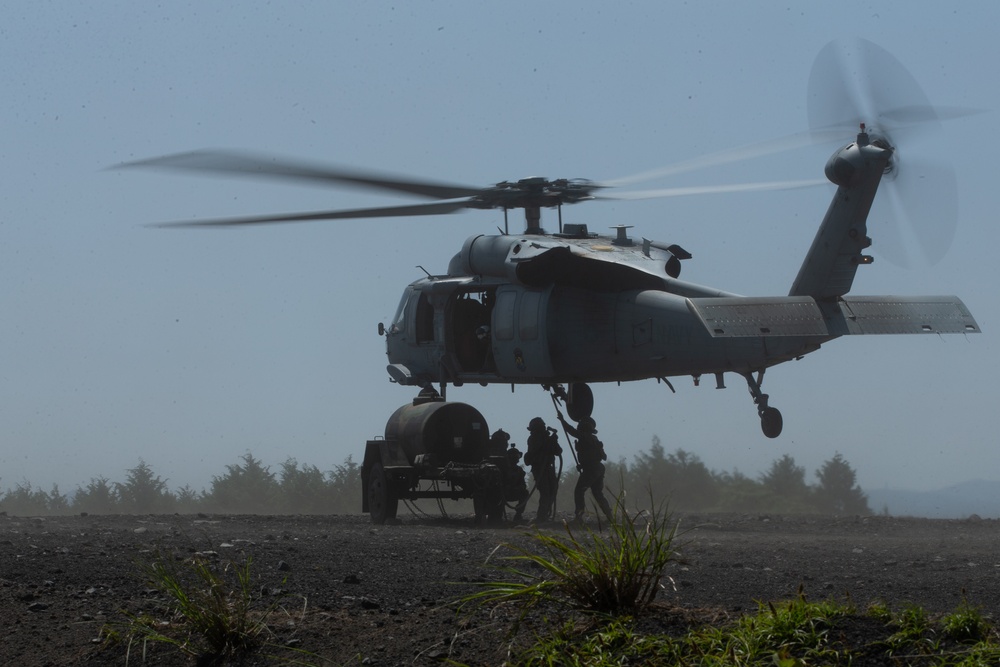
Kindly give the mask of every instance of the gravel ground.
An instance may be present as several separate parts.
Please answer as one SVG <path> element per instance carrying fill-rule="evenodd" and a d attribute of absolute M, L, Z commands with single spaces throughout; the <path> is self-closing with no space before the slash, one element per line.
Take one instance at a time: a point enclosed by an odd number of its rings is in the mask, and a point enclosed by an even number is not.
<path fill-rule="evenodd" d="M 484 613 L 457 615 L 449 602 L 476 589 L 476 582 L 499 576 L 486 560 L 501 542 L 528 542 L 529 526 L 478 529 L 470 518 L 434 519 L 404 518 L 395 525 L 373 526 L 365 516 L 86 516 L 35 518 L 0 517 L 0 665 L 143 664 L 141 646 L 111 645 L 99 639 L 107 627 L 122 627 L 126 615 L 156 610 L 160 599 L 141 577 L 137 563 L 153 561 L 158 553 L 184 557 L 199 552 L 223 562 L 251 557 L 255 586 L 283 609 L 269 619 L 274 642 L 311 652 L 310 664 L 418 665 L 439 663 L 445 657 L 468 664 L 501 664 L 512 645 L 506 634 L 511 619 Z M 847 599 L 861 608 L 876 600 L 897 609 L 912 602 L 935 614 L 952 611 L 964 598 L 993 618 L 1000 618 L 1000 554 L 997 521 L 975 519 L 956 521 L 891 518 L 701 515 L 679 517 L 684 562 L 670 569 L 677 591 L 662 594 L 663 604 L 700 618 L 725 619 L 757 608 L 758 601 L 775 601 L 795 596 L 801 587 L 811 599 Z M 196 661 L 162 645 L 147 646 L 146 665 L 191 665 Z M 257 658 L 245 664 L 277 664 L 274 658 Z"/>

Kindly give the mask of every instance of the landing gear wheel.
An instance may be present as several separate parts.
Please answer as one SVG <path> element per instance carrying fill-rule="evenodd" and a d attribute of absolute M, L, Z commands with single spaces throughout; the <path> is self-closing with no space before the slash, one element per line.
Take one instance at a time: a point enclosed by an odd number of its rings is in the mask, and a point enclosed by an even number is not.
<path fill-rule="evenodd" d="M 768 407 L 761 411 L 761 427 L 764 435 L 769 438 L 775 438 L 779 436 L 783 427 L 783 419 L 779 410 L 772 407 Z"/>
<path fill-rule="evenodd" d="M 568 415 L 572 420 L 578 422 L 582 419 L 591 416 L 594 408 L 594 398 L 591 388 L 585 383 L 574 383 L 570 385 L 566 407 Z"/>
<path fill-rule="evenodd" d="M 379 463 L 375 463 L 369 472 L 367 493 L 369 510 L 372 522 L 379 525 L 384 524 L 386 520 L 396 518 L 398 506 L 398 499 L 390 488 L 383 466 Z"/>

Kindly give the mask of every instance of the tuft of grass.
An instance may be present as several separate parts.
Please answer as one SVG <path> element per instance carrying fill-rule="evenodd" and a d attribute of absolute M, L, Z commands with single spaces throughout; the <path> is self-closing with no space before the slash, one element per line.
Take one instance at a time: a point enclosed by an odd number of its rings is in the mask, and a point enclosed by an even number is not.
<path fill-rule="evenodd" d="M 645 635 L 637 631 L 630 618 L 612 618 L 603 626 L 582 636 L 571 622 L 550 635 L 542 638 L 518 656 L 510 663 L 526 667 L 551 667 L 555 665 L 592 666 L 613 665 L 657 665 L 712 664 L 695 662 L 688 663 L 680 662 L 684 654 L 683 642 L 669 637 Z"/>
<path fill-rule="evenodd" d="M 938 647 L 938 642 L 934 635 L 931 620 L 924 608 L 911 604 L 905 607 L 898 613 L 889 625 L 896 630 L 887 638 L 886 643 L 894 653 L 905 651 L 925 654 L 935 651 Z"/>
<path fill-rule="evenodd" d="M 716 628 L 708 628 L 690 635 L 685 641 L 685 654 L 699 656 L 700 664 L 741 665 L 773 664 L 782 667 L 804 664 L 838 664 L 839 652 L 831 638 L 831 631 L 837 620 L 854 612 L 850 606 L 827 601 L 815 603 L 809 602 L 801 590 L 797 598 L 786 602 L 759 604 L 758 614 L 741 617 L 735 624 Z"/>
<path fill-rule="evenodd" d="M 664 588 L 665 568 L 679 556 L 674 544 L 678 526 L 664 504 L 652 504 L 653 509 L 630 512 L 625 508 L 623 492 L 617 496 L 614 509 L 605 531 L 564 524 L 565 535 L 536 531 L 531 536 L 539 551 L 508 543 L 501 544 L 494 552 L 504 547 L 514 554 L 502 558 L 508 564 L 499 568 L 509 576 L 503 580 L 482 582 L 480 590 L 459 600 L 460 604 L 497 605 L 513 602 L 522 606 L 522 615 L 539 603 L 553 603 L 579 611 L 613 615 L 637 614 L 653 602 L 658 592 Z"/>
<path fill-rule="evenodd" d="M 943 616 L 939 621 L 939 625 L 944 635 L 949 639 L 964 644 L 981 642 L 987 639 L 990 635 L 992 628 L 991 624 L 984 618 L 980 609 L 969 604 L 967 600 L 963 600 L 957 609 L 950 613 Z"/>
<path fill-rule="evenodd" d="M 217 664 L 252 653 L 268 645 L 271 634 L 268 624 L 269 619 L 279 608 L 281 596 L 264 602 L 262 593 L 255 591 L 252 573 L 252 558 L 248 557 L 242 562 L 226 561 L 219 563 L 199 555 L 189 559 L 177 560 L 165 554 L 158 554 L 152 561 L 138 563 L 140 571 L 149 585 L 164 596 L 165 603 L 159 613 L 124 614 L 128 620 L 122 630 L 109 632 L 109 638 L 127 642 L 128 658 L 134 650 L 139 650 L 144 663 L 148 645 L 154 643 L 169 645 L 186 654 L 198 658 L 199 664 Z"/>
<path fill-rule="evenodd" d="M 882 622 L 888 625 L 893 619 L 892 611 L 884 602 L 873 602 L 866 608 L 866 615 L 874 619 Z"/>
<path fill-rule="evenodd" d="M 622 617 L 605 619 L 603 623 L 588 625 L 583 631 L 570 621 L 551 634 L 538 639 L 535 644 L 513 658 L 512 664 L 530 666 L 571 665 L 606 667 L 625 665 L 673 665 L 695 667 L 774 667 L 847 666 L 859 664 L 874 664 L 946 667 L 986 667 L 1000 664 L 1000 644 L 991 633 L 974 644 L 943 643 L 932 651 L 929 645 L 907 644 L 910 652 L 903 654 L 894 653 L 887 641 L 872 641 L 871 624 L 881 624 L 880 614 L 860 613 L 850 605 L 827 601 L 816 603 L 807 601 L 801 594 L 798 598 L 787 602 L 759 605 L 758 611 L 726 624 L 697 627 L 675 635 L 643 634 L 634 619 Z M 895 618 L 902 619 L 913 634 L 919 626 L 929 631 L 935 624 L 922 625 L 927 613 L 918 607 L 908 607 Z M 910 634 L 911 639 L 920 642 L 926 635 Z M 960 608 L 955 613 L 964 616 L 969 610 Z M 952 614 L 941 618 L 942 624 Z"/>

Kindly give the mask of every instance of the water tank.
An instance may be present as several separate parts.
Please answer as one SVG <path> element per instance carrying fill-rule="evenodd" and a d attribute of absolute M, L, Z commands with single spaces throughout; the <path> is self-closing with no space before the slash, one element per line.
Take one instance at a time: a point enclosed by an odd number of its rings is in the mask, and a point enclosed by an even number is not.
<path fill-rule="evenodd" d="M 386 440 L 399 442 L 410 464 L 414 464 L 419 459 L 425 465 L 443 466 L 450 462 L 474 464 L 482 462 L 488 456 L 489 430 L 485 419 L 478 410 L 466 404 L 439 400 L 422 401 L 418 399 L 414 403 L 405 405 L 395 411 L 386 423 L 385 434 Z"/>

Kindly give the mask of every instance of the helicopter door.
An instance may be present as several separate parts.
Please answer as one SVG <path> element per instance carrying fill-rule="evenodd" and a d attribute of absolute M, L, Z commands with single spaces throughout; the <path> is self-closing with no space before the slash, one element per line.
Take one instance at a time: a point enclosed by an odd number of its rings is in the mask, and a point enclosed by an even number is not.
<path fill-rule="evenodd" d="M 528 380 L 550 378 L 552 373 L 545 326 L 547 306 L 551 290 L 538 291 L 510 285 L 497 289 L 496 306 L 493 311 L 493 350 L 497 373 L 501 376 Z"/>
<path fill-rule="evenodd" d="M 495 373 L 495 368 L 491 345 L 491 314 L 494 302 L 492 291 L 478 289 L 456 293 L 449 301 L 450 344 L 459 370 L 466 373 Z"/>

